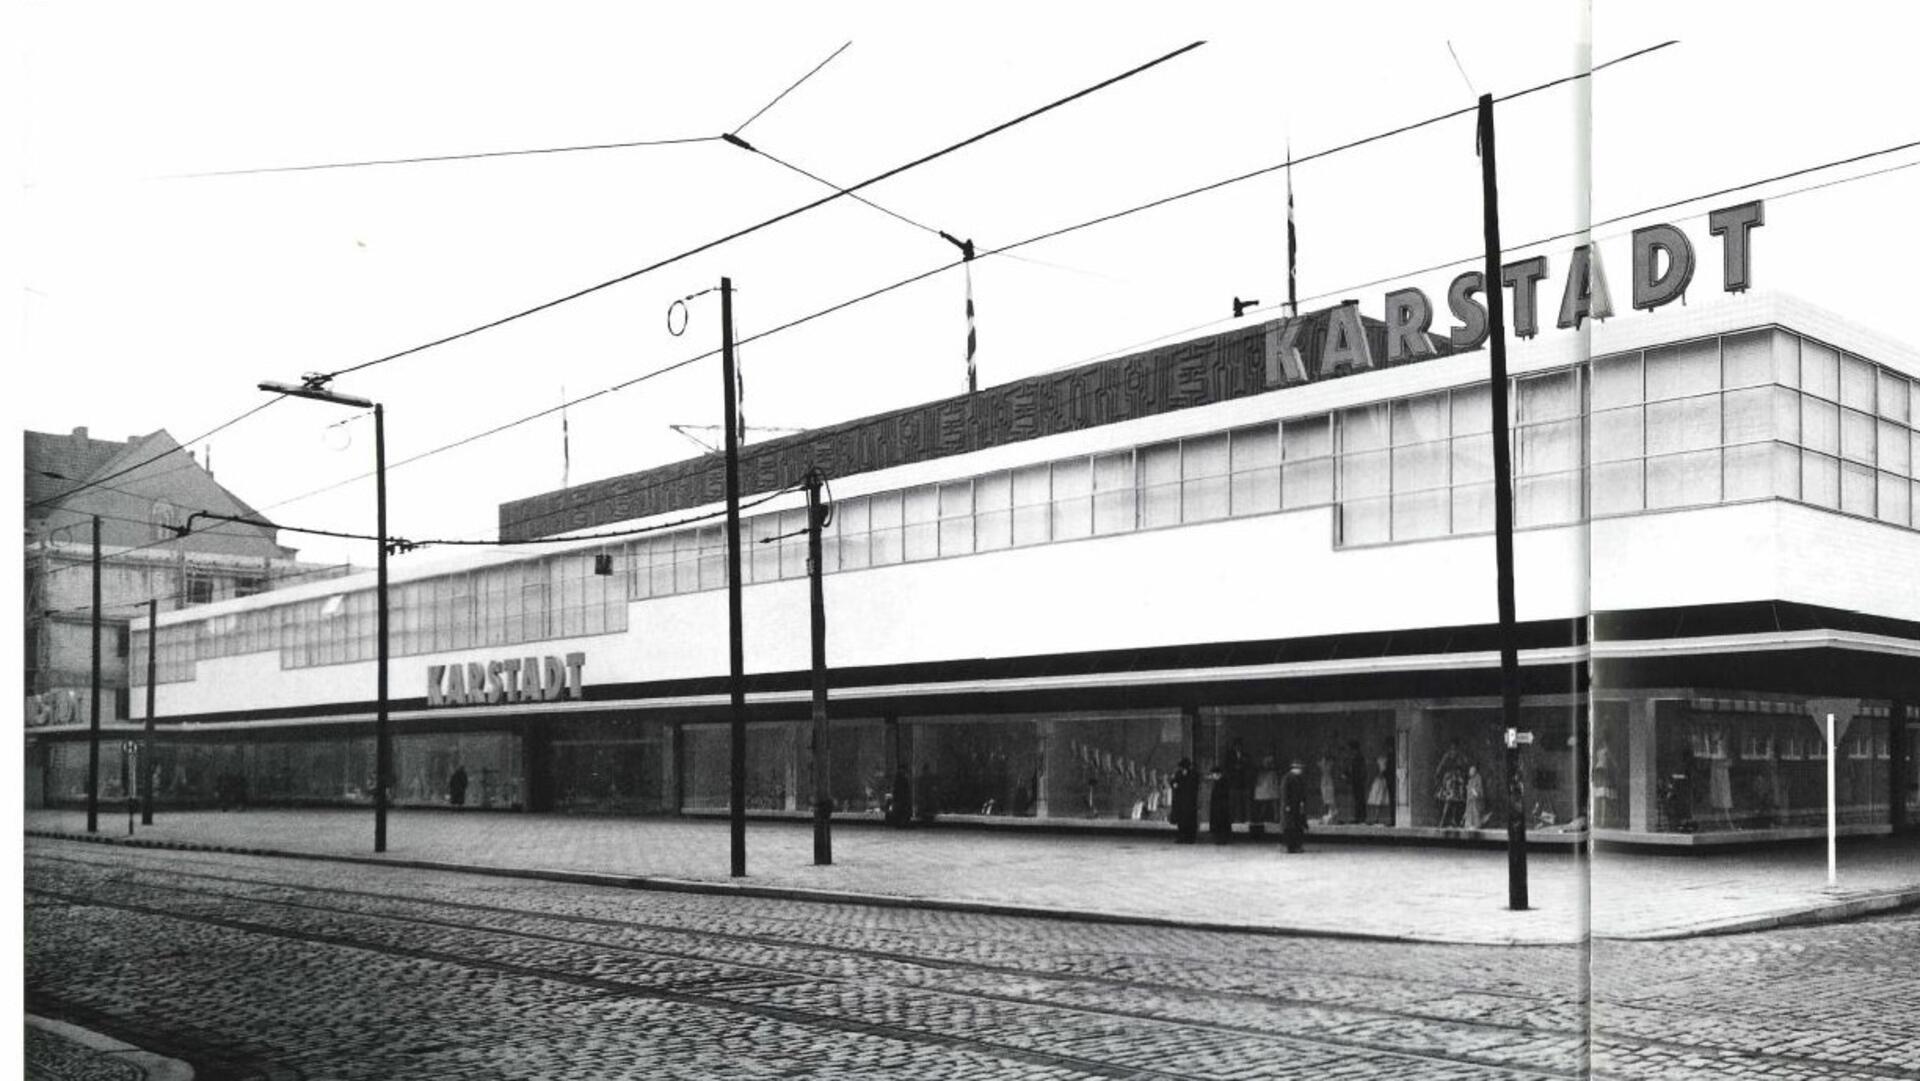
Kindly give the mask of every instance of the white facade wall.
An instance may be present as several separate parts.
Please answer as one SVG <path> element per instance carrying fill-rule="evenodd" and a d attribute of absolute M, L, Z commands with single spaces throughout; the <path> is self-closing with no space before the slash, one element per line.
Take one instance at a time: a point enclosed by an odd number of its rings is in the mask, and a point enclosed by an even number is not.
<path fill-rule="evenodd" d="M 1490 623 L 1494 621 L 1493 538 L 1485 535 L 1336 549 L 1332 507 L 1319 507 L 827 575 L 828 663 L 840 667 L 1033 655 Z M 1920 532 L 1779 500 L 1644 513 L 1522 532 L 1516 536 L 1518 615 L 1521 620 L 1576 619 L 1590 612 L 1777 599 L 1920 621 Z M 834 496 L 849 497 L 1373 402 L 1484 380 L 1485 355 L 1478 353 L 1429 361 L 835 480 Z M 426 666 L 585 652 L 587 685 L 720 676 L 727 668 L 726 592 L 708 591 L 630 602 L 627 632 L 393 659 L 391 694 L 398 699 L 424 694 Z M 1862 338 L 1834 316 L 1794 301 L 1756 294 L 1692 308 L 1624 314 L 1586 334 L 1550 331 L 1511 350 L 1514 374 L 1560 367 L 1594 355 L 1770 324 L 1784 325 L 1917 376 L 1920 355 L 1896 343 Z M 373 698 L 371 661 L 281 671 L 277 652 L 199 661 L 195 680 L 158 687 L 161 715 L 290 707 Z M 744 587 L 748 672 L 803 671 L 808 659 L 806 581 L 801 578 Z M 560 539 L 551 547 L 401 560 L 395 583 L 569 547 Z M 364 575 L 161 617 L 163 625 L 370 585 Z M 771 501 L 755 512 L 800 506 L 796 492 Z M 717 508 L 696 506 L 653 521 L 685 520 Z"/>

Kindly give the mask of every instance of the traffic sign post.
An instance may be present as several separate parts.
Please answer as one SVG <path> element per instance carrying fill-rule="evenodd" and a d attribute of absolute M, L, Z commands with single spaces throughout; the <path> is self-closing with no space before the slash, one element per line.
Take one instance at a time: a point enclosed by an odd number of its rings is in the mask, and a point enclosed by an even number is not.
<path fill-rule="evenodd" d="M 1809 699 L 1806 705 L 1816 724 L 1823 728 L 1826 744 L 1826 781 L 1828 840 L 1828 888 L 1837 887 L 1837 823 L 1836 766 L 1839 742 L 1861 707 L 1860 699 Z"/>

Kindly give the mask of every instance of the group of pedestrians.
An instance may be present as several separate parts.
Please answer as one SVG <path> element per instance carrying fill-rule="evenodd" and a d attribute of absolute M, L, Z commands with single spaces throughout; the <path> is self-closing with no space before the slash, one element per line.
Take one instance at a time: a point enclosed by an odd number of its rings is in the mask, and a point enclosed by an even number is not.
<path fill-rule="evenodd" d="M 1273 782 L 1271 789 L 1282 827 L 1282 839 L 1288 853 L 1301 853 L 1307 825 L 1307 780 L 1302 762 L 1293 760 L 1286 773 Z M 1237 801 L 1253 799 L 1257 794 L 1233 782 L 1232 755 L 1227 761 L 1215 766 L 1207 775 L 1211 783 L 1208 812 L 1209 834 L 1215 844 L 1225 844 L 1232 840 Z M 1176 830 L 1176 843 L 1196 844 L 1199 827 L 1199 790 L 1201 778 L 1191 759 L 1182 758 L 1171 782 L 1172 798 L 1169 817 Z"/>

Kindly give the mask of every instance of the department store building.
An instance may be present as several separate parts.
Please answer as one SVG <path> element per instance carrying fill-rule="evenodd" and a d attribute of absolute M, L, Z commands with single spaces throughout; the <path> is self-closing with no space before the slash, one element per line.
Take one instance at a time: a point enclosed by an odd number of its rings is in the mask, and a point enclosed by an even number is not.
<path fill-rule="evenodd" d="M 1351 302 L 744 448 L 742 462 L 749 811 L 806 816 L 811 804 L 804 472 L 825 470 L 834 510 L 824 537 L 832 795 L 841 818 L 878 817 L 903 768 L 919 808 L 947 820 L 1160 827 L 1177 762 L 1221 767 L 1241 816 L 1260 817 L 1270 769 L 1303 762 L 1321 832 L 1494 839 L 1505 823 L 1486 350 L 1361 318 Z M 1883 834 L 1920 819 L 1920 432 L 1920 354 L 1789 297 L 1718 294 L 1515 341 L 1510 349 L 1518 602 L 1526 811 L 1534 837 L 1693 844 L 1815 836 L 1825 828 L 1826 744 L 1808 701 L 1840 698 L 1856 711 L 1835 760 L 1842 830 Z M 395 802 L 445 806 L 453 770 L 467 771 L 467 807 L 670 815 L 724 812 L 728 804 L 728 629 L 721 459 L 712 455 L 502 505 L 502 539 L 554 538 L 532 547 L 411 553 L 392 564 Z M 374 599 L 371 573 L 161 615 L 157 646 L 160 803 L 210 801 L 222 775 L 243 774 L 253 802 L 368 803 L 373 768 Z M 42 729 L 54 799 L 84 798 L 85 730 Z M 126 729 L 102 743 L 109 798 Z M 145 634 L 135 635 L 131 672 L 144 672 Z"/>

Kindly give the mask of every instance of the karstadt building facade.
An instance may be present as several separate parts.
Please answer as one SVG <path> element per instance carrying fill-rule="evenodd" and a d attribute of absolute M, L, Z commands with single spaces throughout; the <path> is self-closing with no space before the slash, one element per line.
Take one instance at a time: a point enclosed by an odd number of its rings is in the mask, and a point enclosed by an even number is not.
<path fill-rule="evenodd" d="M 1239 821 L 1270 818 L 1275 774 L 1301 761 L 1321 832 L 1492 840 L 1507 822 L 1495 609 L 1490 411 L 1485 351 L 1396 293 L 1381 324 L 1345 304 L 745 448 L 743 574 L 750 810 L 803 816 L 812 805 L 804 473 L 825 471 L 834 512 L 823 536 L 833 803 L 840 815 L 880 817 L 889 799 L 908 798 L 919 813 L 984 822 L 1146 826 L 1166 819 L 1171 774 L 1183 757 L 1217 771 Z M 1540 332 L 1510 347 L 1512 419 L 1525 813 L 1535 838 L 1699 845 L 1812 836 L 1824 830 L 1828 745 L 1811 709 L 1838 700 L 1849 716 L 1833 765 L 1843 831 L 1885 834 L 1920 819 L 1920 480 L 1920 354 L 1790 298 L 1732 291 Z M 450 776 L 465 771 L 468 807 L 660 814 L 722 813 L 728 802 L 726 559 L 717 455 L 503 504 L 499 550 L 405 556 L 393 569 L 394 800 L 446 805 Z M 155 776 L 161 801 L 207 800 L 221 774 L 242 773 L 254 799 L 345 804 L 371 798 L 372 581 L 361 575 L 161 615 Z M 51 792 L 85 763 L 84 732 L 44 727 Z"/>

